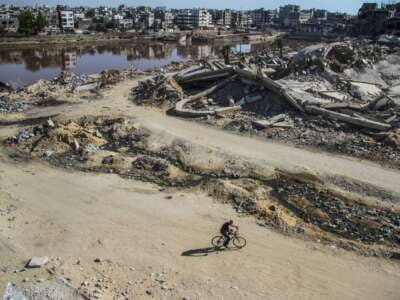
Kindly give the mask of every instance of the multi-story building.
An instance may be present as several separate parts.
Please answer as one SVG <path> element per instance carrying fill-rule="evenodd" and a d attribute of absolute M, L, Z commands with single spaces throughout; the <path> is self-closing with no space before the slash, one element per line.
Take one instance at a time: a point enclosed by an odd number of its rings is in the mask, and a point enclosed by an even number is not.
<path fill-rule="evenodd" d="M 314 10 L 310 9 L 312 10 L 301 10 L 299 16 L 299 23 L 301 24 L 309 22 L 313 17 L 314 15 Z"/>
<path fill-rule="evenodd" d="M 252 11 L 252 17 L 253 25 L 257 27 L 259 29 L 263 29 L 271 25 L 277 14 L 277 10 L 264 10 L 264 8 Z"/>
<path fill-rule="evenodd" d="M 212 27 L 212 17 L 210 13 L 205 9 L 197 9 L 195 10 L 194 11 L 194 26 L 198 28 L 205 28 Z"/>
<path fill-rule="evenodd" d="M 12 17 L 3 17 L 1 18 L 0 19 L 0 28 L 7 32 L 17 32 L 19 27 L 19 22 L 18 18 Z"/>
<path fill-rule="evenodd" d="M 313 19 L 320 22 L 324 22 L 327 21 L 328 13 L 328 12 L 329 11 L 320 9 L 317 9 L 313 10 Z"/>
<path fill-rule="evenodd" d="M 174 27 L 174 17 L 175 17 L 173 13 L 169 11 L 162 11 L 160 18 L 161 22 L 161 28 L 165 30 L 168 29 L 173 29 Z"/>
<path fill-rule="evenodd" d="M 61 29 L 65 31 L 72 31 L 74 28 L 74 13 L 71 11 L 59 11 L 59 24 Z"/>
<path fill-rule="evenodd" d="M 232 26 L 232 11 L 228 9 L 227 9 L 223 11 L 222 16 L 222 24 L 225 26 L 230 26 L 228 27 Z"/>
<path fill-rule="evenodd" d="M 206 10 L 204 9 L 188 9 L 186 10 L 181 11 L 176 15 L 175 19 L 175 23 L 180 27 L 184 29 L 195 28 L 204 28 L 211 27 L 212 25 L 212 17 L 210 13 Z"/>
<path fill-rule="evenodd" d="M 155 20 L 154 13 L 149 11 L 142 14 L 142 21 L 145 28 L 146 29 L 152 29 L 154 28 L 154 24 Z"/>
<path fill-rule="evenodd" d="M 375 35 L 384 33 L 387 22 L 388 19 L 394 16 L 394 12 L 386 7 L 380 7 L 380 9 L 376 3 L 364 3 L 359 10 L 358 15 L 358 26 L 355 27 L 356 33 L 361 34 L 371 35 Z"/>
<path fill-rule="evenodd" d="M 279 8 L 279 22 L 281 26 L 288 27 L 292 26 L 294 22 L 296 26 L 300 17 L 300 6 L 298 5 L 285 5 L 285 6 Z"/>

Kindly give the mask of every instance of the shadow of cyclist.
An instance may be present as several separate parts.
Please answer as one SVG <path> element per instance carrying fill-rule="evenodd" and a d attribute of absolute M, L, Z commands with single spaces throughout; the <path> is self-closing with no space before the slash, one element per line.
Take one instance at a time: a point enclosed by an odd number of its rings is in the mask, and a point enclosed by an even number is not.
<path fill-rule="evenodd" d="M 204 248 L 194 249 L 188 250 L 181 253 L 181 256 L 188 256 L 195 257 L 206 256 L 211 253 L 216 253 L 222 250 L 212 247 L 206 247 L 208 248 Z"/>
<path fill-rule="evenodd" d="M 231 250 L 237 250 L 235 249 L 228 248 L 224 248 L 206 247 L 208 248 L 204 248 L 194 249 L 188 250 L 181 253 L 181 256 L 200 257 L 204 256 L 208 256 L 209 254 L 214 253 L 219 254 L 217 253 Z"/>

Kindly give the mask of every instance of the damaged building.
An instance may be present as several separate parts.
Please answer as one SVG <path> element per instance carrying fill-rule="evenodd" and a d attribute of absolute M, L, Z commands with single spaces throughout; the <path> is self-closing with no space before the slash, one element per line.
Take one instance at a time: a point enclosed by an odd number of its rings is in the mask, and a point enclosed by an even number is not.
<path fill-rule="evenodd" d="M 383 34 L 398 35 L 400 34 L 400 3 L 394 4 L 382 5 L 379 7 L 377 3 L 364 3 L 359 10 L 358 14 L 357 23 L 355 27 L 355 33 L 365 35 L 373 35 L 375 36 Z"/>

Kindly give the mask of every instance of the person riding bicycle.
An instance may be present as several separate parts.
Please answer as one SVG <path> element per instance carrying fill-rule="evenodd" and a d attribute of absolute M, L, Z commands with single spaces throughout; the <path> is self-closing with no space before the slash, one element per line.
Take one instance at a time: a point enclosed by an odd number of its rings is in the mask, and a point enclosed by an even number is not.
<path fill-rule="evenodd" d="M 225 239 L 224 246 L 226 248 L 227 248 L 231 239 L 231 234 L 235 231 L 234 229 L 238 230 L 239 228 L 238 226 L 234 225 L 233 224 L 233 220 L 229 220 L 229 221 L 224 223 L 221 227 L 220 232 Z"/>

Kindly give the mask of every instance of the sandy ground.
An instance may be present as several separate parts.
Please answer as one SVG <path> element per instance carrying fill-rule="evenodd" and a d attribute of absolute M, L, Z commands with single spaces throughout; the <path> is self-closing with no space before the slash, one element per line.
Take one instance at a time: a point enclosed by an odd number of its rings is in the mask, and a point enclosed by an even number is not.
<path fill-rule="evenodd" d="M 7 282 L 46 281 L 56 277 L 68 278 L 74 287 L 84 286 L 90 292 L 95 289 L 95 283 L 101 281 L 102 299 L 214 299 L 399 299 L 400 265 L 395 261 L 365 257 L 332 247 L 288 237 L 258 225 L 253 217 L 240 217 L 227 205 L 217 203 L 205 194 L 196 190 L 187 192 L 174 189 L 164 190 L 155 185 L 121 178 L 115 175 L 82 173 L 53 168 L 43 163 L 10 160 L 4 152 L 0 150 L 0 287 L 5 287 Z M 69 118 L 89 113 L 94 114 L 123 113 L 137 118 L 140 123 L 161 134 L 167 133 L 204 146 L 257 160 L 263 164 L 275 166 L 303 166 L 321 173 L 340 174 L 399 192 L 400 173 L 372 164 L 350 158 L 308 151 L 232 134 L 197 124 L 168 117 L 159 112 L 137 107 L 129 103 L 126 97 L 133 82 L 126 82 L 108 91 L 106 99 L 69 106 L 54 107 L 32 112 L 28 116 L 33 122 L 35 118 L 59 113 Z M 213 252 L 209 250 L 211 237 L 216 234 L 222 222 L 231 218 L 239 224 L 241 234 L 247 238 L 249 244 L 240 251 Z M 46 255 L 52 259 L 47 268 L 54 267 L 49 273 L 46 268 L 20 271 L 32 255 Z M 0 137 L 8 136 L 17 125 L 0 127 Z M 100 257 L 100 262 L 93 261 Z"/>
<path fill-rule="evenodd" d="M 153 298 L 179 299 L 185 297 L 194 299 L 399 299 L 398 283 L 400 279 L 399 265 L 382 259 L 364 258 L 348 252 L 284 236 L 257 225 L 252 217 L 239 218 L 228 205 L 218 204 L 204 194 L 195 191 L 188 193 L 175 190 L 160 191 L 158 186 L 122 179 L 114 175 L 73 173 L 34 163 L 12 163 L 3 157 L 1 161 L 1 208 L 13 204 L 16 210 L 6 217 L 0 217 L 0 264 L 11 270 L 0 275 L 0 285 L 5 286 L 8 281 L 17 282 L 23 278 L 34 279 L 47 279 L 50 275 L 42 270 L 30 270 L 20 273 L 12 273 L 33 255 L 46 255 L 60 260 L 64 264 L 56 271 L 71 279 L 72 285 L 78 287 L 85 281 L 93 282 L 99 276 L 113 279 L 103 299 L 111 299 L 116 290 L 127 289 L 131 299 Z M 235 219 L 240 226 L 241 232 L 248 240 L 248 246 L 242 250 L 204 254 L 200 249 L 210 247 L 209 241 L 223 221 L 230 218 Z M 166 281 L 173 291 L 163 291 L 151 281 L 152 273 L 165 272 Z M 187 250 L 195 250 L 193 256 L 181 256 Z M 101 258 L 104 262 L 94 263 L 95 258 Z M 13 221 L 7 221 L 10 216 L 16 217 Z M 152 295 L 147 295 L 145 291 L 151 291 Z"/>

